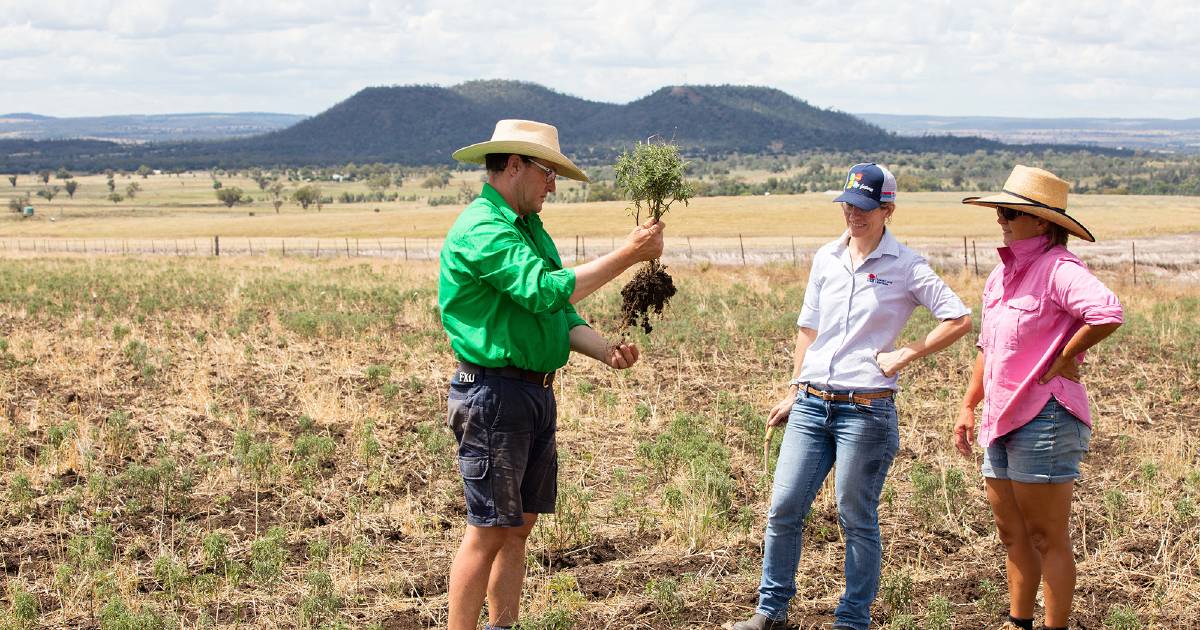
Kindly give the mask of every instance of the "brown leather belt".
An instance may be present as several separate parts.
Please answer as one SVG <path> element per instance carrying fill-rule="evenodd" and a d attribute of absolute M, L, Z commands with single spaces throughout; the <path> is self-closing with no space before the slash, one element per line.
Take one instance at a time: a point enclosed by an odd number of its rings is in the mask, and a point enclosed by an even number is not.
<path fill-rule="evenodd" d="M 891 398 L 895 393 L 891 390 L 885 390 L 869 392 L 848 392 L 842 393 L 834 392 L 830 392 L 818 389 L 806 384 L 805 391 L 810 394 L 827 401 L 850 402 L 863 405 L 870 406 L 872 400 Z"/>
<path fill-rule="evenodd" d="M 485 367 L 466 362 L 458 363 L 459 381 L 465 383 L 473 383 L 475 375 L 481 374 L 523 380 L 547 388 L 551 386 L 555 378 L 556 372 L 540 372 L 514 367 L 501 367 L 497 368 Z"/>

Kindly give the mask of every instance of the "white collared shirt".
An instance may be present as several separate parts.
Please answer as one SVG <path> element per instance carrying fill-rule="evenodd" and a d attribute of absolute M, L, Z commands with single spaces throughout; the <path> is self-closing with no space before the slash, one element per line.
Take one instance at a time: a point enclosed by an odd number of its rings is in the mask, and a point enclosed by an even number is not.
<path fill-rule="evenodd" d="M 797 325 L 817 330 L 817 336 L 806 352 L 799 379 L 823 390 L 853 390 L 896 389 L 897 377 L 885 377 L 875 361 L 876 353 L 893 351 L 895 341 L 918 305 L 925 306 L 939 320 L 958 319 L 971 311 L 931 268 L 925 258 L 899 243 L 886 228 L 878 247 L 855 269 L 848 248 L 849 232 L 821 248 L 815 254 Z"/>

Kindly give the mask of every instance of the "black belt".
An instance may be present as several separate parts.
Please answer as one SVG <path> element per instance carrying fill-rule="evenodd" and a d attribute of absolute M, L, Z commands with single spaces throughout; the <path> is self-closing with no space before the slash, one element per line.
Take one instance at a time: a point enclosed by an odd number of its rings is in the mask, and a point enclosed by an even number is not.
<path fill-rule="evenodd" d="M 459 381 L 465 383 L 473 383 L 476 375 L 498 376 L 508 378 L 517 379 L 540 385 L 544 388 L 551 387 L 555 378 L 556 372 L 540 372 L 514 367 L 485 367 L 466 362 L 460 362 L 458 366 L 458 373 Z"/>

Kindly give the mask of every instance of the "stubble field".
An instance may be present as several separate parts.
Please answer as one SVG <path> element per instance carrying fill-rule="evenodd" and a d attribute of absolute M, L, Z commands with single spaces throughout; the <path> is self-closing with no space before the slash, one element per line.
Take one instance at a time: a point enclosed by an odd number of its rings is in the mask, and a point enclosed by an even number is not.
<path fill-rule="evenodd" d="M 0 267 L 0 559 L 5 574 L 0 626 L 9 627 L 321 627 L 434 628 L 445 623 L 447 570 L 463 528 L 464 510 L 443 403 L 453 363 L 437 318 L 435 265 L 421 261 L 51 256 L 9 255 Z M 805 266 L 728 266 L 673 264 L 680 292 L 651 337 L 629 333 L 644 349 L 635 369 L 615 373 L 576 356 L 555 383 L 559 404 L 560 493 L 558 515 L 541 520 L 530 542 L 522 628 L 707 628 L 748 615 L 754 605 L 770 479 L 762 463 L 763 418 L 785 387 Z M 1194 402 L 1200 392 L 1200 296 L 1194 286 L 1157 280 L 1134 287 L 1117 271 L 1100 271 L 1126 306 L 1127 324 L 1089 356 L 1086 376 L 1097 425 L 1071 522 L 1080 573 L 1075 624 L 1079 628 L 1192 628 L 1200 624 L 1200 423 Z M 881 628 L 991 628 L 1005 606 L 1003 552 L 991 526 L 977 464 L 953 453 L 946 439 L 975 349 L 966 339 L 905 372 L 899 397 L 902 448 L 883 492 L 884 586 L 873 613 Z M 808 524 L 791 621 L 802 629 L 829 623 L 841 586 L 841 537 L 829 486 L 818 497 Z M 602 333 L 615 333 L 620 294 L 610 285 L 579 308 Z M 953 271 L 947 278 L 977 314 L 982 279 Z M 904 334 L 910 339 L 934 324 L 923 310 Z"/>

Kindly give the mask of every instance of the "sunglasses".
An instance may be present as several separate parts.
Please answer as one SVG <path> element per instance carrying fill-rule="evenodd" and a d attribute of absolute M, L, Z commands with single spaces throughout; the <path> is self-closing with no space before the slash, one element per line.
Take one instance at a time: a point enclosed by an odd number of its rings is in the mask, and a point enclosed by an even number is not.
<path fill-rule="evenodd" d="M 522 160 L 527 163 L 535 166 L 543 171 L 546 183 L 556 180 L 557 175 L 556 171 L 539 163 L 528 157 L 522 155 Z"/>
<path fill-rule="evenodd" d="M 1022 216 L 1033 216 L 1028 213 L 1021 211 L 1005 207 L 996 207 L 998 214 L 1006 221 L 1013 221 Z"/>

